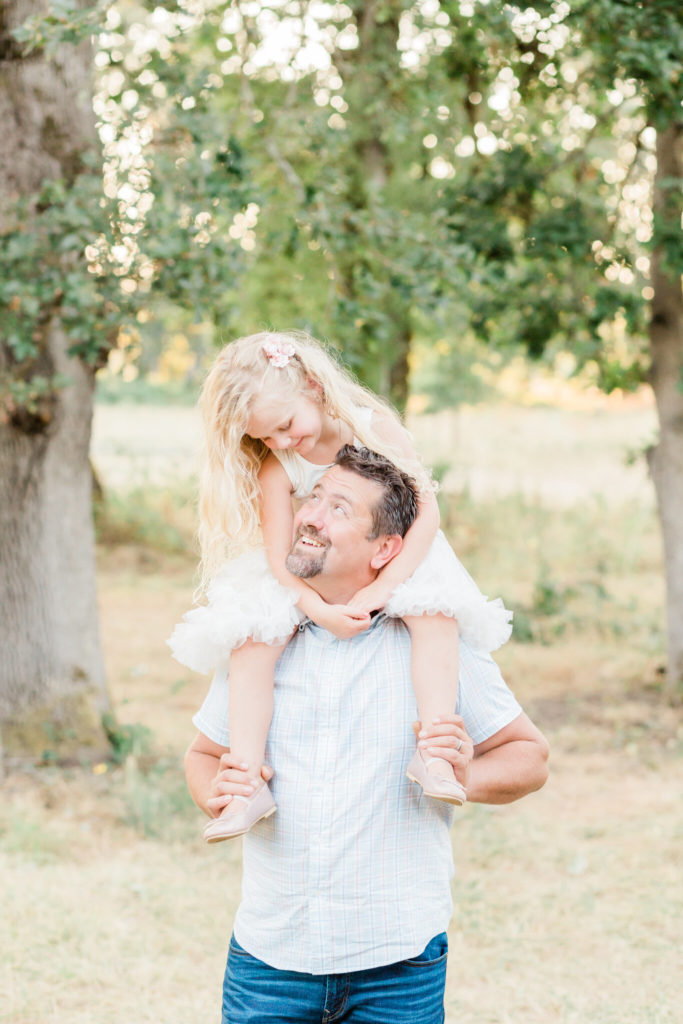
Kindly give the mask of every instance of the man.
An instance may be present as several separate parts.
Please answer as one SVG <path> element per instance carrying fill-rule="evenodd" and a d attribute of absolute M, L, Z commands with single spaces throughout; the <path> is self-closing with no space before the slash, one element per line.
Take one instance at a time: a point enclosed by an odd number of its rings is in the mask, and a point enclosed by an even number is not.
<path fill-rule="evenodd" d="M 410 680 L 410 637 L 401 621 L 377 615 L 368 631 L 342 641 L 309 622 L 299 627 L 276 668 L 275 709 L 267 746 L 278 813 L 257 825 L 244 839 L 242 900 L 237 911 L 224 982 L 223 1024 L 302 1024 L 344 1021 L 371 1024 L 438 1024 L 442 1023 L 452 866 L 449 831 L 453 808 L 427 797 L 405 777 L 416 744 L 411 727 L 417 710 Z M 382 457 L 346 446 L 296 516 L 288 569 L 307 580 L 328 603 L 347 603 L 399 551 L 416 506 L 412 482 Z M 503 682 L 493 660 L 460 644 L 459 713 L 420 731 L 422 750 L 450 760 L 471 801 L 503 804 L 541 787 L 546 779 L 547 744 Z M 195 802 L 214 818 L 234 795 L 248 795 L 256 785 L 229 755 L 226 681 L 216 678 L 195 722 L 200 731 L 186 754 L 187 780 Z"/>

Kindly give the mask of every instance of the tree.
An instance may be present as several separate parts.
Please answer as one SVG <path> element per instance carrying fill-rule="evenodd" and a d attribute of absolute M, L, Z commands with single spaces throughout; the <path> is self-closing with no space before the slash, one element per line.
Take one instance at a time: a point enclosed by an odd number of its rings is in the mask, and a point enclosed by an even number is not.
<path fill-rule="evenodd" d="M 0 13 L 0 113 L 5 132 L 0 158 L 0 301 L 4 307 L 0 335 L 0 605 L 0 736 L 5 757 L 99 758 L 109 749 L 108 736 L 114 726 L 105 684 L 97 617 L 89 453 L 95 373 L 113 346 L 132 334 L 137 312 L 154 288 L 192 307 L 203 297 L 209 309 L 220 310 L 227 282 L 235 288 L 240 252 L 222 230 L 245 205 L 244 177 L 229 158 L 218 163 L 210 175 L 187 177 L 184 167 L 166 182 L 163 168 L 183 164 L 183 133 L 169 152 L 167 134 L 159 132 L 154 193 L 147 164 L 140 158 L 139 117 L 100 99 L 100 119 L 113 128 L 103 157 L 95 128 L 92 32 L 101 36 L 112 13 L 106 0 L 94 6 L 79 0 L 11 0 Z M 215 202 L 221 208 L 209 233 L 203 212 Z M 138 244 L 144 227 L 147 231 L 147 250 Z M 126 139 L 126 147 L 111 147 L 118 137 Z"/>
<path fill-rule="evenodd" d="M 287 277 L 304 284 L 283 307 L 329 332 L 366 381 L 405 402 L 412 308 L 421 296 L 428 306 L 435 278 L 450 253 L 444 233 L 440 249 L 429 197 L 413 202 L 414 180 L 404 152 L 407 142 L 418 157 L 421 112 L 400 65 L 399 32 L 410 5 L 400 0 L 341 8 L 330 3 L 316 15 L 326 31 L 329 62 L 297 68 L 296 47 L 280 73 L 249 68 L 265 39 L 253 7 L 207 2 L 198 15 L 196 5 L 131 3 L 87 5 L 79 0 L 16 2 L 6 6 L 2 22 L 2 108 L 11 127 L 3 153 L 4 184 L 0 262 L 0 295 L 6 311 L 1 338 L 3 475 L 1 568 L 7 582 L 4 622 L 8 630 L 2 680 L 2 726 L 7 752 L 36 754 L 47 748 L 59 756 L 102 744 L 101 715 L 106 705 L 95 612 L 88 448 L 95 371 L 111 348 L 135 331 L 135 312 L 156 294 L 191 308 L 224 330 L 247 308 L 262 321 L 263 302 L 283 266 Z M 98 35 L 96 109 L 104 141 L 104 172 L 94 129 L 91 48 L 83 36 Z M 233 70 L 222 71 L 226 42 L 238 58 Z M 312 280 L 329 282 L 329 289 L 306 288 L 306 271 L 314 267 Z M 251 307 L 245 303 L 241 283 L 250 271 Z M 139 47 L 141 25 L 151 42 Z M 357 53 L 344 44 L 355 34 Z M 265 226 L 254 245 L 259 217 Z"/>
<path fill-rule="evenodd" d="M 176 190 L 176 208 L 204 217 L 203 228 L 216 238 L 218 207 L 212 208 L 196 189 L 197 206 L 186 195 L 187 181 L 208 180 L 218 167 L 226 167 L 249 191 L 248 200 L 226 231 L 241 248 L 240 287 L 228 286 L 217 306 L 215 289 L 203 295 L 202 310 L 225 334 L 234 323 L 242 331 L 267 323 L 307 328 L 336 346 L 362 379 L 403 408 L 408 392 L 408 358 L 417 308 L 425 315 L 440 304 L 443 279 L 458 279 L 457 250 L 438 207 L 438 183 L 423 171 L 425 118 L 435 119 L 428 76 L 407 69 L 401 42 L 407 26 L 420 23 L 420 15 L 407 0 L 382 2 L 316 5 L 314 14 L 308 4 L 207 3 L 201 17 L 180 16 L 181 5 L 167 5 L 169 51 L 150 52 L 143 68 L 127 67 L 120 44 L 110 63 L 121 75 L 118 92 L 140 96 L 138 110 L 149 110 L 152 139 L 146 149 L 156 199 L 147 218 L 143 247 L 157 268 L 166 238 L 151 228 L 156 214 L 169 206 L 159 189 Z M 168 161 L 160 174 L 164 136 L 173 140 L 168 155 L 182 154 L 186 183 Z M 124 39 L 145 16 L 139 7 L 128 6 L 118 35 Z M 172 275 L 155 276 L 155 288 L 173 287 Z M 155 99 L 161 90 L 168 97 L 164 104 Z"/>
<path fill-rule="evenodd" d="M 681 82 L 683 25 L 679 3 L 666 1 L 626 3 L 620 0 L 537 0 L 521 8 L 471 3 L 466 14 L 460 4 L 441 4 L 451 17 L 452 41 L 441 56 L 444 74 L 472 120 L 472 136 L 479 140 L 467 175 L 446 192 L 451 227 L 461 243 L 471 249 L 469 317 L 476 334 L 496 344 L 522 343 L 533 358 L 551 358 L 560 348 L 573 354 L 578 368 L 594 365 L 597 382 L 607 390 L 651 382 L 657 405 L 661 437 L 647 455 L 658 501 L 666 564 L 668 694 L 683 697 L 683 329 L 681 204 L 683 127 Z"/>
<path fill-rule="evenodd" d="M 494 345 L 522 344 L 537 359 L 570 348 L 578 364 L 593 364 L 605 388 L 639 381 L 651 370 L 662 422 L 661 442 L 650 458 L 660 502 L 669 570 L 669 668 L 673 685 L 681 677 L 681 539 L 680 164 L 680 17 L 673 3 L 538 0 L 523 7 L 480 2 L 252 3 L 134 0 L 88 5 L 80 0 L 9 0 L 0 15 L 0 112 L 7 127 L 0 162 L 0 299 L 4 307 L 0 338 L 0 568 L 5 586 L 0 716 L 7 752 L 100 750 L 105 697 L 95 614 L 88 448 L 95 370 L 113 345 L 124 344 L 159 295 L 215 325 L 218 337 L 270 323 L 306 327 L 334 342 L 366 381 L 402 405 L 406 398 L 408 359 L 416 326 L 458 344 L 454 322 Z M 649 272 L 624 205 L 637 211 L 637 231 L 648 226 L 646 200 L 625 193 L 643 181 L 658 156 Z M 98 84 L 92 86 L 89 32 L 98 34 Z M 91 107 L 92 91 L 104 145 L 100 154 Z M 654 294 L 647 337 L 648 287 Z"/>
<path fill-rule="evenodd" d="M 87 336 L 87 322 L 80 325 L 81 335 L 69 338 L 69 301 L 88 285 L 83 256 L 83 218 L 64 217 L 64 194 L 77 187 L 98 201 L 100 190 L 91 87 L 91 47 L 84 41 L 49 56 L 39 49 L 26 57 L 13 32 L 29 14 L 42 12 L 47 4 L 38 0 L 9 0 L 0 11 L 0 120 L 3 126 L 3 144 L 0 148 L 0 230 L 3 270 L 11 264 L 15 272 L 3 277 L 1 295 L 5 309 L 0 330 L 0 374 L 3 396 L 0 424 L 0 560 L 2 583 L 0 602 L 0 734 L 6 757 L 51 753 L 57 756 L 100 756 L 108 747 L 101 719 L 108 706 L 98 635 L 91 508 L 91 480 L 88 456 L 95 370 L 100 346 Z M 30 335 L 21 330 L 29 322 Z"/>
<path fill-rule="evenodd" d="M 683 293 L 681 288 L 683 269 L 683 88 L 681 80 L 683 44 L 683 18 L 679 4 L 668 0 L 630 5 L 603 0 L 598 4 L 578 4 L 575 14 L 583 29 L 583 36 L 595 54 L 598 78 L 606 84 L 622 78 L 637 83 L 648 127 L 656 132 L 656 167 L 652 188 L 651 286 L 652 294 L 648 326 L 649 356 L 648 379 L 655 394 L 660 432 L 658 441 L 648 452 L 648 461 L 657 496 L 664 548 L 667 591 L 667 621 L 668 687 L 670 695 L 683 699 Z"/>

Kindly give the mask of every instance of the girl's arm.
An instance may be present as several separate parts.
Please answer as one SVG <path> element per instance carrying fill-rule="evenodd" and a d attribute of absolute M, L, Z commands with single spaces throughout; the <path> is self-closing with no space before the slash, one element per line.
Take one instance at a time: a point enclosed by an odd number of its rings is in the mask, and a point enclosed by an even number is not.
<path fill-rule="evenodd" d="M 352 609 L 343 605 L 329 605 L 305 582 L 288 571 L 285 562 L 292 545 L 293 529 L 292 493 L 289 479 L 281 464 L 274 455 L 268 454 L 259 472 L 259 482 L 261 490 L 261 525 L 265 549 L 271 571 L 282 585 L 296 592 L 298 606 L 307 617 L 342 639 L 353 636 L 370 626 L 370 615 L 361 609 Z"/>
<path fill-rule="evenodd" d="M 380 572 L 376 581 L 359 591 L 350 602 L 351 607 L 370 612 L 382 608 L 398 585 L 406 580 L 424 560 L 438 531 L 440 520 L 440 515 L 434 491 L 428 490 L 422 492 L 419 497 L 418 515 L 403 539 L 402 549 Z M 411 439 L 406 430 L 391 417 L 374 414 L 372 426 L 379 437 L 410 457 L 417 458 Z"/>

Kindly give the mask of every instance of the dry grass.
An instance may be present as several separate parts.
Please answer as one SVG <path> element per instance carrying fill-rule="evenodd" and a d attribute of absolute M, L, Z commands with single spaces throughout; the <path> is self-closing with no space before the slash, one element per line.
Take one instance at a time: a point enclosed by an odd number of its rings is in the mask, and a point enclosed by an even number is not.
<path fill-rule="evenodd" d="M 509 644 L 498 657 L 507 678 L 552 744 L 552 777 L 543 791 L 507 808 L 466 807 L 453 831 L 456 868 L 446 1024 L 672 1024 L 680 1018 L 678 987 L 680 948 L 681 725 L 677 712 L 663 704 L 659 688 L 662 645 L 660 555 L 652 511 L 644 504 L 608 504 L 599 498 L 558 513 L 514 495 L 500 502 L 460 500 L 449 521 L 456 547 L 485 589 L 503 594 L 520 612 L 524 641 Z M 192 592 L 192 564 L 182 557 L 130 546 L 100 552 L 100 588 L 104 638 L 112 692 L 121 720 L 150 728 L 153 742 L 121 766 L 34 771 L 5 780 L 0 818 L 0 888 L 3 906 L 0 1022 L 15 1024 L 179 1024 L 218 1021 L 220 984 L 240 879 L 239 845 L 205 848 L 199 838 L 200 819 L 185 793 L 180 761 L 206 681 L 184 671 L 167 656 L 164 641 Z"/>

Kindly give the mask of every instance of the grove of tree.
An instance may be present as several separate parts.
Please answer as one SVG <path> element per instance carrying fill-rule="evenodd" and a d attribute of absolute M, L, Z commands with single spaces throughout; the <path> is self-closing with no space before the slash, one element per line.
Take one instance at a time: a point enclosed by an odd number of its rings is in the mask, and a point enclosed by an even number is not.
<path fill-rule="evenodd" d="M 267 325 L 305 327 L 337 348 L 362 379 L 404 408 L 409 389 L 411 354 L 419 341 L 434 369 L 433 401 L 448 404 L 450 383 L 472 341 L 552 363 L 561 351 L 606 390 L 650 383 L 656 396 L 661 436 L 647 455 L 657 495 L 666 558 L 668 694 L 683 688 L 683 335 L 681 329 L 681 89 L 682 17 L 674 0 L 533 0 L 523 6 L 480 0 L 339 2 L 178 0 L 162 5 L 135 0 L 90 5 L 78 0 L 7 0 L 0 15 L 0 113 L 4 130 L 0 185 L 0 570 L 3 579 L 0 726 L 7 755 L 38 756 L 46 747 L 62 756 L 101 749 L 106 698 L 97 633 L 88 451 L 95 373 L 111 349 L 140 338 L 162 300 L 213 326 L 217 341 Z"/>

